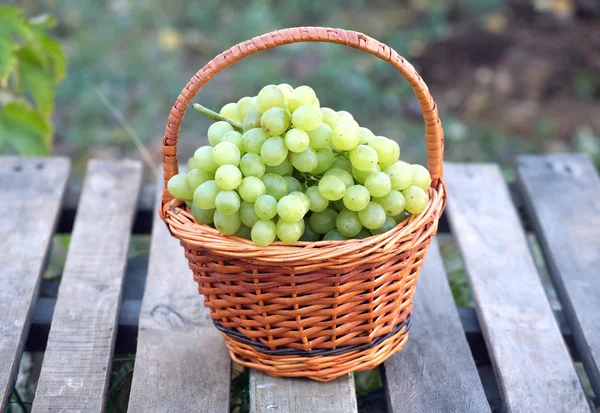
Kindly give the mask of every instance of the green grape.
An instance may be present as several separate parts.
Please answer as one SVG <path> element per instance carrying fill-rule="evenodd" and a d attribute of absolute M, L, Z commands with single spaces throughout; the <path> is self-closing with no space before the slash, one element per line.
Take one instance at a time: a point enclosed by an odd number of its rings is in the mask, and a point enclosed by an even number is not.
<path fill-rule="evenodd" d="M 354 120 L 354 119 L 353 115 L 349 112 L 342 110 L 341 111 L 337 111 L 338 118 L 343 119 L 350 119 Z"/>
<path fill-rule="evenodd" d="M 344 209 L 345 209 L 343 198 L 335 201 L 333 201 L 331 202 L 330 207 L 333 207 L 333 209 L 339 212 L 340 211 Z"/>
<path fill-rule="evenodd" d="M 245 239 L 251 240 L 251 227 L 246 226 L 242 223 L 239 228 L 235 233 L 234 235 Z"/>
<path fill-rule="evenodd" d="M 383 171 L 385 173 L 390 177 L 391 181 L 392 188 L 400 191 L 405 189 L 409 187 L 413 181 L 413 171 L 410 165 L 404 162 L 400 161 L 385 168 Z"/>
<path fill-rule="evenodd" d="M 266 194 L 273 196 L 276 200 L 280 200 L 283 197 L 289 193 L 289 190 L 287 182 L 285 178 L 277 174 L 271 173 L 267 173 L 261 178 L 266 188 Z"/>
<path fill-rule="evenodd" d="M 374 202 L 369 202 L 366 208 L 358 212 L 358 216 L 363 226 L 371 230 L 379 228 L 384 225 L 386 219 L 386 215 L 385 211 L 382 206 Z"/>
<path fill-rule="evenodd" d="M 403 212 L 397 215 L 392 217 L 397 224 L 404 221 L 405 220 L 411 216 L 411 214 L 407 211 L 403 211 Z"/>
<path fill-rule="evenodd" d="M 309 219 L 309 225 L 313 231 L 319 234 L 325 234 L 332 230 L 336 227 L 336 221 L 338 213 L 332 209 L 328 208 L 321 212 L 316 212 L 311 215 Z"/>
<path fill-rule="evenodd" d="M 319 191 L 324 198 L 331 201 L 334 201 L 342 198 L 346 190 L 346 186 L 342 180 L 339 177 L 332 175 L 328 176 L 324 176 L 319 182 L 318 187 Z"/>
<path fill-rule="evenodd" d="M 300 238 L 301 241 L 309 242 L 313 242 L 318 241 L 321 239 L 321 235 L 313 230 L 310 226 L 308 222 L 308 218 L 304 218 L 304 231 L 301 237 Z"/>
<path fill-rule="evenodd" d="M 282 108 L 276 107 L 267 110 L 263 115 L 261 119 L 261 126 L 264 131 L 270 136 L 277 136 L 281 135 L 288 129 L 290 122 L 290 118 L 289 113 Z"/>
<path fill-rule="evenodd" d="M 339 116 L 338 115 L 333 109 L 326 107 L 321 107 L 320 110 L 322 114 L 322 118 L 323 118 L 322 122 L 326 124 L 331 128 L 329 129 L 333 129 L 338 120 Z"/>
<path fill-rule="evenodd" d="M 292 86 L 286 83 L 283 83 L 276 86 L 280 89 L 284 96 L 284 102 L 288 102 L 294 89 Z"/>
<path fill-rule="evenodd" d="M 187 163 L 188 169 L 188 171 L 193 171 L 191 170 L 196 169 L 195 162 L 193 157 L 189 158 Z"/>
<path fill-rule="evenodd" d="M 374 169 L 378 162 L 378 157 L 377 153 L 373 148 L 366 145 L 359 145 L 351 151 L 349 157 L 352 167 L 362 171 L 370 171 Z"/>
<path fill-rule="evenodd" d="M 191 190 L 193 196 L 193 193 L 199 185 L 209 180 L 212 180 L 213 178 L 212 174 L 202 171 L 198 169 L 193 169 L 188 172 L 186 179 L 186 183 L 187 187 Z"/>
<path fill-rule="evenodd" d="M 314 149 L 309 147 L 300 153 L 290 153 L 290 159 L 292 164 L 298 171 L 303 172 L 310 172 L 314 170 L 318 165 L 318 159 Z"/>
<path fill-rule="evenodd" d="M 192 200 L 194 191 L 188 187 L 186 182 L 187 178 L 187 174 L 182 173 L 175 175 L 169 179 L 167 186 L 169 193 L 175 198 L 181 200 Z"/>
<path fill-rule="evenodd" d="M 214 161 L 213 156 L 213 151 L 214 149 L 210 146 L 202 146 L 195 151 L 194 156 L 194 163 L 197 168 L 205 172 L 214 173 L 217 169 L 219 165 Z"/>
<path fill-rule="evenodd" d="M 261 128 L 261 122 L 262 114 L 256 110 L 254 110 L 247 115 L 242 123 L 242 127 L 244 132 L 257 128 Z"/>
<path fill-rule="evenodd" d="M 322 121 L 322 116 L 321 111 L 317 108 L 311 105 L 303 105 L 298 108 L 293 112 L 292 117 L 292 125 L 296 128 L 303 130 L 307 132 L 312 131 L 318 128 Z"/>
<path fill-rule="evenodd" d="M 254 205 L 254 210 L 256 214 L 260 219 L 265 220 L 269 220 L 274 217 L 277 213 L 277 200 L 273 196 L 266 194 L 268 195 L 263 195 L 258 198 Z"/>
<path fill-rule="evenodd" d="M 242 174 L 238 167 L 234 165 L 223 165 L 218 168 L 215 174 L 215 180 L 219 188 L 223 190 L 231 190 L 235 189 L 239 186 L 242 181 Z"/>
<path fill-rule="evenodd" d="M 286 195 L 279 200 L 277 206 L 277 212 L 280 218 L 285 221 L 290 222 L 295 222 L 303 218 L 308 210 L 306 207 L 305 202 L 300 198 L 296 196 L 290 195 Z"/>
<path fill-rule="evenodd" d="M 240 207 L 240 198 L 237 192 L 232 190 L 223 190 L 218 193 L 215 200 L 215 204 L 217 211 L 218 211 L 225 215 L 230 215 L 237 212 Z"/>
<path fill-rule="evenodd" d="M 354 238 L 358 239 L 362 239 L 367 238 L 371 236 L 370 232 L 366 228 L 362 228 L 361 230 Z"/>
<path fill-rule="evenodd" d="M 229 103 L 224 106 L 220 110 L 219 114 L 228 118 L 236 121 L 241 122 L 243 121 L 243 118 L 239 111 L 236 103 Z"/>
<path fill-rule="evenodd" d="M 251 234 L 251 238 L 254 243 L 258 246 L 265 247 L 269 245 L 275 240 L 276 236 L 276 224 L 269 220 L 260 220 L 252 227 Z"/>
<path fill-rule="evenodd" d="M 329 204 L 329 201 L 321 195 L 318 186 L 313 186 L 306 189 L 306 194 L 309 199 L 310 204 L 309 209 L 314 212 L 321 212 L 325 210 Z"/>
<path fill-rule="evenodd" d="M 295 222 L 287 222 L 283 220 L 278 221 L 276 225 L 276 232 L 278 239 L 286 243 L 290 243 L 298 241 L 303 234 L 305 229 L 305 224 L 303 219 Z"/>
<path fill-rule="evenodd" d="M 231 235 L 237 232 L 241 225 L 241 220 L 238 212 L 228 215 L 224 214 L 217 210 L 216 210 L 214 214 L 214 224 L 216 228 L 220 232 L 225 235 Z"/>
<path fill-rule="evenodd" d="M 272 137 L 267 139 L 262 146 L 260 154 L 262 160 L 266 165 L 271 166 L 275 166 L 281 164 L 286 158 L 288 154 L 288 150 L 285 146 L 283 138 L 279 137 Z"/>
<path fill-rule="evenodd" d="M 315 150 L 317 157 L 318 162 L 316 168 L 311 171 L 312 174 L 318 175 L 323 173 L 329 169 L 334 161 L 335 157 L 332 148 L 326 147 Z"/>
<path fill-rule="evenodd" d="M 263 144 L 269 137 L 260 127 L 247 130 L 242 136 L 241 145 L 243 150 L 248 153 L 260 154 L 261 148 Z"/>
<path fill-rule="evenodd" d="M 320 102 L 318 98 L 315 98 L 315 103 L 314 101 L 313 106 L 320 109 Z"/>
<path fill-rule="evenodd" d="M 338 231 L 344 236 L 349 237 L 353 237 L 359 233 L 363 226 L 360 220 L 356 211 L 352 211 L 347 209 L 343 209 L 338 215 L 336 219 L 336 226 Z"/>
<path fill-rule="evenodd" d="M 257 105 L 258 111 L 264 114 L 267 110 L 276 107 L 282 108 L 284 103 L 284 95 L 281 89 L 274 85 L 267 85 L 261 89 L 257 96 Z"/>
<path fill-rule="evenodd" d="M 379 228 L 370 230 L 370 231 L 372 235 L 376 235 L 381 234 L 387 232 L 392 229 L 396 226 L 396 224 L 395 220 L 391 217 L 387 217 L 383 225 Z"/>
<path fill-rule="evenodd" d="M 222 142 L 213 147 L 213 159 L 217 165 L 235 165 L 235 166 L 239 165 L 241 154 L 239 149 L 234 143 L 230 142 Z"/>
<path fill-rule="evenodd" d="M 246 96 L 247 97 L 242 97 L 237 103 L 237 105 L 238 111 L 241 116 L 241 117 L 245 119 L 250 113 L 257 110 L 256 103 L 252 97 Z"/>
<path fill-rule="evenodd" d="M 349 118 L 339 118 L 333 128 L 334 129 L 340 126 L 341 125 L 346 125 L 354 127 L 357 131 L 357 136 L 358 134 L 358 130 L 360 126 L 356 120 Z"/>
<path fill-rule="evenodd" d="M 344 151 L 349 151 L 353 149 L 357 146 L 359 142 L 358 133 L 358 127 L 351 124 L 344 123 L 335 127 L 332 131 L 332 143 L 336 149 Z"/>
<path fill-rule="evenodd" d="M 392 189 L 389 193 L 382 197 L 374 198 L 373 201 L 379 204 L 383 207 L 385 211 L 387 216 L 395 216 L 401 213 L 405 208 L 405 201 L 404 197 L 401 192 Z"/>
<path fill-rule="evenodd" d="M 368 140 L 367 145 L 373 148 L 376 152 L 378 156 L 378 161 L 380 166 L 386 164 L 390 164 L 398 160 L 399 152 L 399 148 L 398 144 L 394 141 L 385 137 L 381 136 L 377 136 Z M 396 148 L 398 149 L 396 154 Z"/>
<path fill-rule="evenodd" d="M 289 130 L 285 135 L 284 142 L 289 151 L 296 153 L 299 153 L 307 149 L 310 141 L 309 136 L 304 130 L 294 128 Z"/>
<path fill-rule="evenodd" d="M 192 203 L 191 210 L 192 216 L 199 222 L 208 225 L 212 223 L 214 219 L 214 215 L 215 209 L 203 209 L 199 207 L 194 203 Z"/>
<path fill-rule="evenodd" d="M 236 131 L 230 131 L 224 135 L 221 141 L 222 142 L 230 142 L 235 144 L 242 153 L 242 147 L 241 143 L 242 139 L 242 134 Z"/>
<path fill-rule="evenodd" d="M 242 201 L 240 207 L 240 217 L 243 224 L 251 228 L 259 219 L 254 210 L 254 204 L 250 203 L 246 201 Z"/>
<path fill-rule="evenodd" d="M 425 191 L 427 191 L 431 184 L 431 177 L 429 172 L 426 168 L 421 165 L 414 164 L 410 166 L 412 173 L 413 177 L 411 186 L 412 185 L 419 187 Z"/>
<path fill-rule="evenodd" d="M 288 186 L 288 190 L 290 193 L 295 192 L 300 192 L 304 189 L 303 188 L 302 184 L 295 178 L 291 176 L 283 176 L 286 181 Z"/>
<path fill-rule="evenodd" d="M 272 173 L 277 174 L 283 176 L 287 176 L 292 174 L 293 170 L 293 166 L 288 156 L 284 160 L 284 161 L 279 164 L 275 166 L 267 166 L 266 168 L 266 172 L 268 173 Z"/>
<path fill-rule="evenodd" d="M 354 185 L 354 181 L 351 174 L 347 171 L 342 169 L 334 168 L 333 168 L 329 170 L 324 174 L 325 177 L 331 175 L 336 176 L 342 180 L 347 188 Z"/>
<path fill-rule="evenodd" d="M 382 197 L 386 195 L 391 189 L 391 181 L 389 176 L 382 172 L 375 172 L 370 174 L 365 181 L 365 186 L 369 192 L 373 197 Z"/>
<path fill-rule="evenodd" d="M 359 144 L 365 144 L 371 139 L 375 137 L 375 136 L 368 128 L 364 127 L 359 127 L 358 135 L 359 139 Z"/>
<path fill-rule="evenodd" d="M 318 149 L 330 146 L 331 142 L 331 128 L 325 123 L 321 123 L 315 130 L 308 132 L 309 142 L 310 147 L 314 149 Z"/>
<path fill-rule="evenodd" d="M 240 159 L 240 169 L 243 175 L 247 177 L 250 176 L 254 176 L 259 178 L 263 176 L 266 169 L 264 164 L 260 156 L 254 153 L 247 153 Z"/>
<path fill-rule="evenodd" d="M 337 230 L 332 230 L 330 231 L 324 235 L 323 240 L 324 241 L 341 241 L 349 239 L 343 235 Z"/>
<path fill-rule="evenodd" d="M 349 173 L 352 173 L 352 166 L 349 160 L 346 158 L 342 156 L 337 156 L 333 161 L 331 166 L 330 169 L 340 169 L 345 171 Z"/>
<path fill-rule="evenodd" d="M 417 186 L 410 186 L 401 192 L 405 199 L 405 209 L 412 214 L 419 214 L 427 207 L 429 199 L 427 193 L 421 188 Z"/>
<path fill-rule="evenodd" d="M 372 173 L 381 171 L 379 165 L 375 165 L 374 169 L 370 171 L 362 171 L 355 169 L 357 168 L 352 167 L 352 175 L 355 181 L 356 181 L 363 184 L 366 180 L 367 177 Z"/>
<path fill-rule="evenodd" d="M 220 143 L 222 138 L 226 133 L 234 130 L 232 125 L 227 122 L 223 121 L 219 121 L 212 124 L 208 129 L 207 136 L 210 143 L 213 147 Z"/>
<path fill-rule="evenodd" d="M 245 201 L 252 203 L 256 202 L 259 196 L 266 194 L 266 187 L 262 180 L 256 177 L 252 176 L 248 176 L 243 179 L 237 190 L 241 198 Z"/>
<path fill-rule="evenodd" d="M 343 197 L 343 203 L 346 208 L 351 211 L 359 211 L 363 209 L 367 206 L 369 202 L 371 197 L 369 192 L 364 186 L 360 185 L 353 185 L 348 187 Z"/>
<path fill-rule="evenodd" d="M 307 195 L 303 192 L 299 191 L 292 191 L 288 194 L 291 196 L 295 196 L 301 199 L 305 206 L 307 213 L 310 208 L 310 200 Z"/>
<path fill-rule="evenodd" d="M 295 88 L 291 94 L 288 101 L 288 106 L 291 113 L 293 113 L 295 110 L 304 105 L 314 105 L 316 99 L 316 95 L 313 89 L 308 86 L 300 86 Z"/>
<path fill-rule="evenodd" d="M 216 196 L 220 190 L 217 185 L 215 180 L 210 180 L 200 185 L 195 191 L 193 195 L 193 201 L 199 208 L 206 209 L 215 209 L 215 204 Z"/>

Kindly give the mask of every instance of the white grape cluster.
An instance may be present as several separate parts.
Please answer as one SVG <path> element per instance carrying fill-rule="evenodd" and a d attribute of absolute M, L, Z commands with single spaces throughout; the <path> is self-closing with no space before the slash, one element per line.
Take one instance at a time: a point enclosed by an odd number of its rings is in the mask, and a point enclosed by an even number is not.
<path fill-rule="evenodd" d="M 427 207 L 431 176 L 425 167 L 399 161 L 400 147 L 394 140 L 375 135 L 368 129 L 360 126 L 350 113 L 320 106 L 314 90 L 306 85 L 294 88 L 287 84 L 265 86 L 255 97 L 244 97 L 236 103 L 229 103 L 221 109 L 220 115 L 229 121 L 217 121 L 209 127 L 207 135 L 211 146 L 200 147 L 188 162 L 189 172 L 176 175 L 169 180 L 168 189 L 173 197 L 187 202 L 193 216 L 199 222 L 213 226 L 225 235 L 235 235 L 252 240 L 257 246 L 267 246 L 277 239 L 287 243 L 299 241 L 340 240 L 366 237 L 388 231 L 412 214 L 419 214 Z"/>

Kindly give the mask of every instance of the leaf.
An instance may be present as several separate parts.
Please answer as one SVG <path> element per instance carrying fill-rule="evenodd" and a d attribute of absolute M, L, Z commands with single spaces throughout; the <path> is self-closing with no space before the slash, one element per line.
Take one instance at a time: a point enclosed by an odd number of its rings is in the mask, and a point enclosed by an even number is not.
<path fill-rule="evenodd" d="M 0 6 L 0 86 L 7 87 L 8 78 L 15 64 L 15 54 L 19 44 L 25 43 L 33 38 L 33 32 L 22 16 L 22 10 L 16 7 L 6 6 Z"/>
<path fill-rule="evenodd" d="M 56 86 L 54 77 L 49 74 L 45 66 L 41 64 L 33 52 L 31 53 L 32 48 L 26 46 L 16 53 L 19 59 L 18 68 L 17 86 L 20 91 L 26 91 L 31 95 L 38 110 L 45 119 L 49 120 L 52 112 Z"/>
<path fill-rule="evenodd" d="M 0 86 L 6 87 L 8 82 L 8 78 L 15 65 L 16 59 L 14 52 L 17 48 L 15 44 L 9 39 L 0 37 Z"/>
<path fill-rule="evenodd" d="M 12 36 L 19 36 L 26 40 L 30 40 L 32 36 L 32 32 L 26 21 L 22 16 L 22 11 L 20 8 L 11 6 L 0 6 L 0 38 L 9 38 Z"/>
<path fill-rule="evenodd" d="M 59 42 L 48 36 L 44 33 L 37 33 L 37 38 L 41 47 L 44 51 L 52 67 L 56 82 L 62 80 L 66 71 L 66 59 Z"/>
<path fill-rule="evenodd" d="M 50 140 L 52 136 L 52 128 L 50 122 L 45 119 L 37 112 L 24 100 L 15 100 L 5 105 L 0 111 L 0 144 L 6 144 L 11 143 L 17 148 L 19 152 L 25 155 L 47 155 L 50 151 Z"/>

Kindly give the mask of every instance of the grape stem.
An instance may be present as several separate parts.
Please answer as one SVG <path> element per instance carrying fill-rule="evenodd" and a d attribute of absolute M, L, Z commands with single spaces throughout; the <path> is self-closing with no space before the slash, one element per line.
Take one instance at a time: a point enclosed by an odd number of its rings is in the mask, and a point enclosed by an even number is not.
<path fill-rule="evenodd" d="M 215 121 L 224 121 L 228 123 L 235 129 L 239 132 L 242 132 L 243 130 L 242 124 L 234 120 L 219 114 L 197 103 L 194 103 L 193 106 L 194 109 L 208 118 Z"/>

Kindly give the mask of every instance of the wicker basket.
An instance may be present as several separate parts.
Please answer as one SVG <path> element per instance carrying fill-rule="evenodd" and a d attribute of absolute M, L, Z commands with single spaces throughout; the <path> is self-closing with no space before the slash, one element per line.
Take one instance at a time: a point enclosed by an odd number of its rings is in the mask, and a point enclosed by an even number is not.
<path fill-rule="evenodd" d="M 329 381 L 346 373 L 374 368 L 403 347 L 408 337 L 412 302 L 419 271 L 432 236 L 436 233 L 438 220 L 445 206 L 446 194 L 442 177 L 443 133 L 436 106 L 425 84 L 412 66 L 391 48 L 361 33 L 331 28 L 305 27 L 275 31 L 239 44 L 217 56 L 196 73 L 182 91 L 171 111 L 163 142 L 165 188 L 159 213 L 173 235 L 180 240 L 206 305 L 235 362 L 274 376 L 305 377 L 321 381 Z M 418 98 L 424 116 L 429 170 L 432 176 L 428 207 L 419 215 L 410 217 L 386 233 L 366 238 L 341 241 L 297 242 L 289 245 L 277 242 L 266 248 L 257 247 L 250 241 L 233 236 L 224 236 L 216 230 L 195 221 L 186 205 L 172 198 L 166 188 L 167 181 L 178 172 L 177 143 L 181 121 L 192 98 L 216 74 L 247 56 L 268 49 L 295 42 L 331 42 L 363 50 L 388 62 L 400 71 L 409 82 Z"/>

